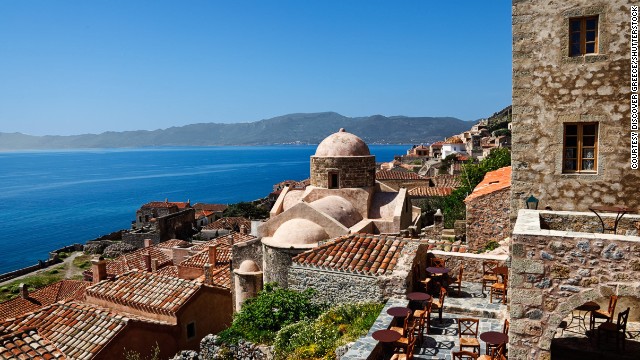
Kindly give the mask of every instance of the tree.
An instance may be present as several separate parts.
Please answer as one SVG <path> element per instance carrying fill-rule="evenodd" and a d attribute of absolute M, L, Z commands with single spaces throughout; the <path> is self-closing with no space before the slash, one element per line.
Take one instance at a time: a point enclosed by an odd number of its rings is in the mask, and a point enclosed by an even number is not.
<path fill-rule="evenodd" d="M 263 208 L 250 202 L 239 202 L 241 203 L 231 204 L 225 209 L 223 213 L 223 217 L 243 217 L 251 219 L 266 219 L 269 215 L 269 211 Z"/>

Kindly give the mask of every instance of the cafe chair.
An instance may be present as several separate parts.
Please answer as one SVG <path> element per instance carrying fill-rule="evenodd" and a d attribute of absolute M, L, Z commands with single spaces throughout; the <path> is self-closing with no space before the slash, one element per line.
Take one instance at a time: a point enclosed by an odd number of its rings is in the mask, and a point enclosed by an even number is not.
<path fill-rule="evenodd" d="M 442 320 L 442 315 L 444 304 L 444 302 L 447 292 L 446 288 L 442 287 L 440 289 L 439 298 L 433 301 L 432 304 L 432 309 L 434 309 L 438 311 L 439 316 L 439 320 Z"/>
<path fill-rule="evenodd" d="M 494 295 L 501 297 L 503 303 L 506 304 L 507 293 L 508 273 L 506 270 L 501 272 L 496 272 L 496 276 L 498 277 L 498 282 L 491 285 L 490 296 L 490 301 L 492 304 Z"/>
<path fill-rule="evenodd" d="M 502 333 L 506 335 L 508 335 L 509 327 L 510 327 L 510 323 L 508 319 L 505 319 L 503 325 Z M 487 343 L 486 346 L 486 352 L 487 354 L 491 354 L 491 351 L 497 347 L 497 345 Z M 506 345 L 505 348 L 504 352 L 506 352 Z"/>
<path fill-rule="evenodd" d="M 420 282 L 424 287 L 425 292 L 427 292 L 429 289 L 429 283 L 431 282 L 431 278 L 429 277 L 426 278 L 420 281 Z"/>
<path fill-rule="evenodd" d="M 466 348 L 472 348 L 473 353 L 480 353 L 480 343 L 478 339 L 478 335 L 479 319 L 471 318 L 458 318 L 458 330 L 460 349 L 462 352 Z"/>
<path fill-rule="evenodd" d="M 415 329 L 411 328 L 408 328 L 405 336 L 404 334 L 400 339 L 395 342 L 394 343 L 394 347 L 397 349 L 402 349 L 405 354 L 409 354 L 410 347 L 409 349 L 409 347 L 412 342 L 415 343 Z"/>
<path fill-rule="evenodd" d="M 449 287 L 453 288 L 457 285 L 457 295 L 460 296 L 461 290 L 461 285 L 464 268 L 464 264 L 461 264 L 459 268 L 459 272 L 457 276 L 454 276 L 451 280 L 449 284 Z"/>
<path fill-rule="evenodd" d="M 476 360 L 481 355 L 472 352 L 466 351 L 456 351 L 452 352 L 452 359 L 455 360 Z"/>
<path fill-rule="evenodd" d="M 483 263 L 482 291 L 483 295 L 485 290 L 491 288 L 489 287 L 498 281 L 497 275 L 495 273 L 495 268 L 499 266 L 499 262 L 495 260 L 484 260 Z"/>
<path fill-rule="evenodd" d="M 410 322 L 409 315 L 408 315 L 404 317 L 403 326 L 391 326 L 389 329 L 397 332 L 401 334 L 401 336 L 406 336 L 409 326 Z"/>
<path fill-rule="evenodd" d="M 617 304 L 618 296 L 614 295 L 611 295 L 609 301 L 609 305 L 606 311 L 603 309 L 591 311 L 590 322 L 590 329 L 596 329 L 596 319 L 605 319 L 605 322 L 613 322 L 613 316 Z"/>
<path fill-rule="evenodd" d="M 390 360 L 411 360 L 414 358 L 414 354 L 416 339 L 414 336 L 410 341 L 407 347 L 405 352 L 394 352 Z"/>
<path fill-rule="evenodd" d="M 622 348 L 625 352 L 625 336 L 627 324 L 630 308 L 627 308 L 626 310 L 618 314 L 617 323 L 609 322 L 605 322 L 599 325 L 598 330 L 598 347 L 600 347 L 600 344 L 606 334 L 607 340 L 611 337 L 615 337 L 616 343 L 616 350 L 618 350 L 620 342 L 622 343 Z"/>
<path fill-rule="evenodd" d="M 425 307 L 422 309 L 415 310 L 412 318 L 413 320 L 412 327 L 417 330 L 418 339 L 420 343 L 422 343 L 425 327 L 428 322 L 428 317 L 431 312 L 432 303 L 431 299 L 427 301 Z M 428 327 L 427 332 L 428 334 Z"/>
<path fill-rule="evenodd" d="M 446 259 L 442 258 L 434 257 L 430 259 L 430 266 L 433 267 L 437 267 L 442 268 L 446 267 Z"/>
<path fill-rule="evenodd" d="M 493 349 L 490 354 L 491 355 L 482 355 L 477 358 L 479 360 L 501 360 L 506 359 L 505 355 L 504 355 L 506 343 L 503 343 L 494 348 Z"/>

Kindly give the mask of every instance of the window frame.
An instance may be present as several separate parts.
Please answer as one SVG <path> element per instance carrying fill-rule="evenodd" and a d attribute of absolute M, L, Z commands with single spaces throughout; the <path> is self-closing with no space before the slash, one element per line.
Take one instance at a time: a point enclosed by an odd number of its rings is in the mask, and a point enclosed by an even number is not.
<path fill-rule="evenodd" d="M 588 16 L 575 17 L 569 19 L 568 36 L 569 45 L 568 46 L 568 57 L 578 57 L 590 55 L 599 55 L 599 42 L 600 38 L 599 33 L 600 26 L 599 15 L 590 15 Z M 573 48 L 572 35 L 575 33 L 579 33 L 580 37 L 579 41 L 580 49 L 580 53 L 573 53 Z M 586 30 L 587 21 L 595 19 L 595 30 Z M 587 41 L 586 36 L 588 31 L 595 31 L 595 39 L 592 41 Z M 580 28 L 579 32 L 573 31 L 571 26 L 576 22 L 580 22 Z M 593 43 L 594 47 L 594 52 L 586 52 L 587 43 Z"/>
<path fill-rule="evenodd" d="M 599 126 L 599 122 L 579 122 L 575 123 L 563 123 L 562 163 L 561 166 L 563 174 L 597 174 L 598 164 Z M 583 160 L 590 160 L 593 159 L 593 169 L 589 170 L 582 170 Z M 584 126 L 595 125 L 595 134 L 591 135 L 584 135 Z M 594 141 L 593 146 L 584 146 L 584 142 L 585 136 L 594 136 Z M 567 146 L 567 140 L 568 136 L 571 137 L 576 136 L 576 146 Z M 584 157 L 584 148 L 588 149 L 593 148 L 593 158 L 588 158 Z M 567 126 L 576 126 L 576 135 L 567 135 Z M 567 169 L 565 163 L 566 165 L 567 160 L 575 160 L 575 169 Z M 569 158 L 567 156 L 567 149 L 571 149 L 575 148 L 575 157 Z"/>
<path fill-rule="evenodd" d="M 336 170 L 330 170 L 329 172 L 328 170 L 327 188 L 330 189 L 339 189 L 340 187 L 340 172 Z"/>

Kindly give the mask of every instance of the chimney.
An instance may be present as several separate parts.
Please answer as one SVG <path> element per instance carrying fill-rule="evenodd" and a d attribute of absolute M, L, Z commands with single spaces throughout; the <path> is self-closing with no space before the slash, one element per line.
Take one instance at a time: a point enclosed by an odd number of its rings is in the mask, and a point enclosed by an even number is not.
<path fill-rule="evenodd" d="M 248 234 L 247 233 L 247 229 L 245 225 L 241 225 L 240 228 L 240 233 L 244 235 Z"/>
<path fill-rule="evenodd" d="M 152 239 L 144 239 L 144 247 L 147 248 L 151 246 L 152 246 L 153 242 L 152 243 Z"/>
<path fill-rule="evenodd" d="M 148 272 L 149 272 L 152 270 L 151 265 L 151 255 L 148 251 L 143 257 L 144 261 L 144 270 Z"/>
<path fill-rule="evenodd" d="M 209 263 L 210 265 L 215 267 L 217 260 L 217 249 L 218 245 L 209 245 Z"/>
<path fill-rule="evenodd" d="M 29 293 L 27 285 L 23 284 L 25 283 L 20 283 L 19 286 L 20 297 L 23 299 L 25 299 L 29 298 Z"/>
<path fill-rule="evenodd" d="M 204 274 L 205 276 L 204 285 L 211 285 L 212 283 L 211 269 L 211 265 L 207 264 L 205 264 L 204 267 Z"/>
<path fill-rule="evenodd" d="M 158 267 L 158 259 L 153 259 L 151 263 L 151 271 L 155 273 L 156 271 L 157 273 Z"/>
<path fill-rule="evenodd" d="M 233 234 L 229 233 L 228 237 L 227 237 L 229 245 L 234 245 L 234 239 Z"/>
<path fill-rule="evenodd" d="M 96 259 L 92 259 L 92 267 L 93 283 L 97 283 L 107 278 L 106 263 L 106 259 L 105 261 L 103 257 L 100 257 Z"/>

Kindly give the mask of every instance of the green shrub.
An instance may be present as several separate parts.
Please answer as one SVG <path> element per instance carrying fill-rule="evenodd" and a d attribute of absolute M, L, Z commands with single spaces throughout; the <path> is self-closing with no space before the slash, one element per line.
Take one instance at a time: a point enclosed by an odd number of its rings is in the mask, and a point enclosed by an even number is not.
<path fill-rule="evenodd" d="M 484 252 L 489 251 L 491 251 L 499 247 L 500 245 L 499 243 L 493 240 L 487 242 L 484 247 Z"/>

